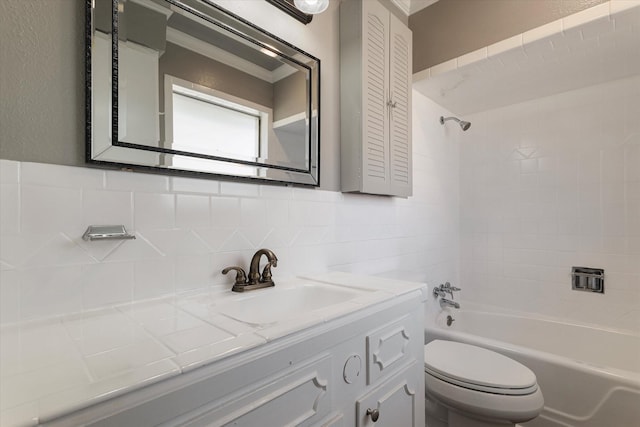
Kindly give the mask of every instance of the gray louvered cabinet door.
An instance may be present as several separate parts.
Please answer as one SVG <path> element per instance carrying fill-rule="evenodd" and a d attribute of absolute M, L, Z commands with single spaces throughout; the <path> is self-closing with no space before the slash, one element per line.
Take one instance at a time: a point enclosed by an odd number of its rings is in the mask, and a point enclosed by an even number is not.
<path fill-rule="evenodd" d="M 412 151 L 411 138 L 411 83 L 412 63 L 411 59 L 412 51 L 412 32 L 398 20 L 395 16 L 391 15 L 390 36 L 390 69 L 389 73 L 390 81 L 390 150 L 390 193 L 399 196 L 412 196 L 412 160 L 411 155 Z"/>
<path fill-rule="evenodd" d="M 411 32 L 380 3 L 375 0 L 344 0 L 340 7 L 341 81 L 341 171 L 342 191 L 386 195 L 411 196 L 411 111 Z"/>
<path fill-rule="evenodd" d="M 365 192 L 380 193 L 385 194 L 388 188 L 390 175 L 389 166 L 389 140 L 388 101 L 389 51 L 388 46 L 389 28 L 388 11 L 377 2 L 365 1 L 363 15 L 363 62 L 364 66 L 362 79 L 363 89 L 363 150 L 362 160 L 363 180 L 362 187 Z"/>

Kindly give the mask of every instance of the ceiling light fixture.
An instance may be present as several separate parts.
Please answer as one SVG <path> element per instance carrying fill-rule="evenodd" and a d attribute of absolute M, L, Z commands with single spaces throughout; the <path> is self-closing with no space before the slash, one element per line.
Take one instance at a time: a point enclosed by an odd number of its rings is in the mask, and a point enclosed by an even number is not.
<path fill-rule="evenodd" d="M 295 6 L 301 11 L 307 14 L 318 14 L 324 12 L 328 8 L 329 4 L 329 0 L 294 0 Z"/>

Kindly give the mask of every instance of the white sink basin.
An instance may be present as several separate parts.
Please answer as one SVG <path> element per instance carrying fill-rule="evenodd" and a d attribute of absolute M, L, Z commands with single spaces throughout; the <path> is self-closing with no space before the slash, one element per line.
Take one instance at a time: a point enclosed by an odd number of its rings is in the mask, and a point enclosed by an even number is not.
<path fill-rule="evenodd" d="M 355 298 L 366 294 L 371 291 L 360 289 L 355 289 L 319 283 L 306 282 L 295 286 L 280 288 L 278 286 L 249 292 L 247 295 L 225 304 L 219 308 L 219 312 L 242 322 L 254 324 L 267 324 L 303 315 L 311 311 L 329 307 L 346 302 Z"/>

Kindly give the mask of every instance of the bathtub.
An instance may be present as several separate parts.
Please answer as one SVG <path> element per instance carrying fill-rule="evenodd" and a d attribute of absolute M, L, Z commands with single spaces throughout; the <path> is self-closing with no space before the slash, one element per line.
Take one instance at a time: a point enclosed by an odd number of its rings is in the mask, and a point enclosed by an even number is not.
<path fill-rule="evenodd" d="M 534 371 L 544 396 L 545 406 L 540 416 L 534 420 L 523 424 L 523 427 L 587 426 L 598 427 L 615 427 L 640 426 L 640 334 L 627 333 L 581 325 L 490 310 L 486 308 L 474 307 L 465 310 L 464 305 L 462 310 L 439 310 L 435 316 L 432 310 L 425 326 L 425 342 L 438 339 L 459 341 L 491 349 L 519 361 Z M 448 314 L 456 320 L 447 327 Z"/>

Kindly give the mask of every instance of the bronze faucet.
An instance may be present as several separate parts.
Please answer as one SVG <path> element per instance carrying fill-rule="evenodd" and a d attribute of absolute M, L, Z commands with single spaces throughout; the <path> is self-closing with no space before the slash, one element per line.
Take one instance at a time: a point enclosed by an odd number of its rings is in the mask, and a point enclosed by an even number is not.
<path fill-rule="evenodd" d="M 277 257 L 270 249 L 260 249 L 253 256 L 250 265 L 248 279 L 245 272 L 241 267 L 235 266 L 225 268 L 222 272 L 224 275 L 233 270 L 237 272 L 232 291 L 236 292 L 240 292 L 274 286 L 275 284 L 272 279 L 271 267 L 277 267 Z M 259 273 L 259 265 L 262 255 L 266 256 L 268 261 L 263 270 L 262 274 Z"/>

